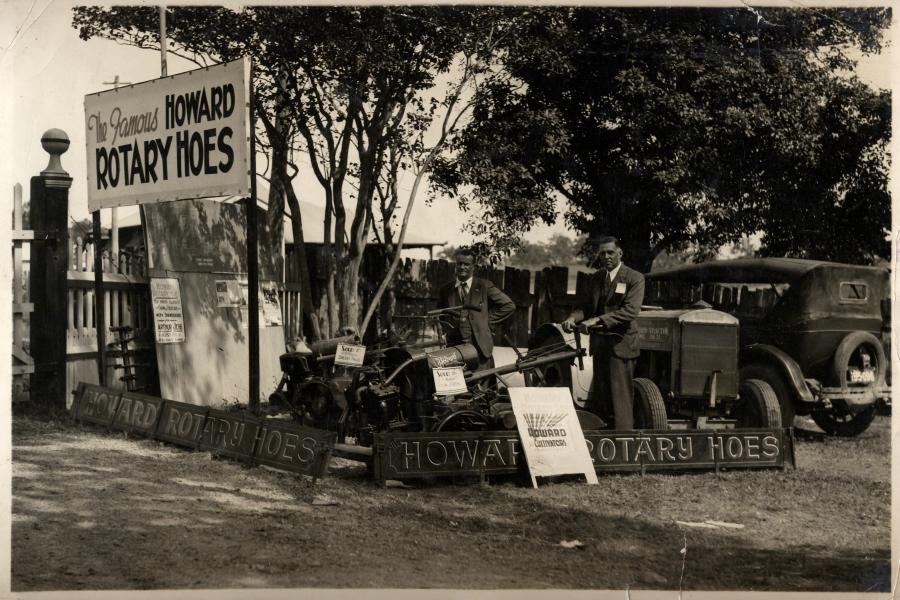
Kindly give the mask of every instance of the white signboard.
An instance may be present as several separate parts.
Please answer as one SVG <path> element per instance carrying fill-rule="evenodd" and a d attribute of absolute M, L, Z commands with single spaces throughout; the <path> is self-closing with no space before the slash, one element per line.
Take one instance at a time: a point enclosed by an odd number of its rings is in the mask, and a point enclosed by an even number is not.
<path fill-rule="evenodd" d="M 156 343 L 163 344 L 185 342 L 184 322 L 179 283 L 178 279 L 172 278 L 151 278 L 150 283 L 155 329 Z"/>
<path fill-rule="evenodd" d="M 356 345 L 339 343 L 337 347 L 334 362 L 335 365 L 350 366 L 363 366 L 366 347 L 362 345 Z"/>
<path fill-rule="evenodd" d="M 434 367 L 432 371 L 435 387 L 435 393 L 438 395 L 453 395 L 467 392 L 468 388 L 465 382 L 463 368 L 461 367 Z"/>
<path fill-rule="evenodd" d="M 249 157 L 249 59 L 235 61 L 85 96 L 85 115 L 87 147 L 88 203 L 89 211 L 110 207 L 202 197 L 250 194 Z"/>
<path fill-rule="evenodd" d="M 577 415 L 569 389 L 560 387 L 521 387 L 509 389 L 511 403 L 534 487 L 538 487 L 536 477 L 583 473 L 589 484 L 597 484 L 598 481 Z"/>

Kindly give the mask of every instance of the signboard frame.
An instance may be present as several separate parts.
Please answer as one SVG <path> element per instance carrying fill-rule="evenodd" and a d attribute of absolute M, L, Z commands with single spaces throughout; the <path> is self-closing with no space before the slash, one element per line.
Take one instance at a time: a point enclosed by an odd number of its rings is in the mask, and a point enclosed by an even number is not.
<path fill-rule="evenodd" d="M 220 196 L 249 196 L 252 190 L 251 123 L 251 64 L 249 56 L 235 60 L 85 95 L 84 99 L 87 166 L 88 207 L 91 212 L 104 208 Z M 221 145 L 226 128 L 230 131 L 228 149 L 233 163 L 224 179 L 208 155 Z M 192 174 L 196 135 L 204 155 L 202 173 Z M 223 97 L 227 86 L 232 86 L 234 105 L 226 117 Z M 180 106 L 194 115 L 178 123 L 176 110 Z M 112 176 L 112 151 L 116 153 L 115 185 L 106 179 Z M 183 162 L 179 157 L 188 159 L 184 178 L 178 174 Z M 140 170 L 140 185 L 127 183 Z M 110 164 L 102 169 L 97 168 L 102 155 Z M 185 133 L 184 144 L 176 137 L 178 133 Z M 170 93 L 173 99 L 170 113 L 167 99 Z M 158 103 L 148 102 L 148 96 L 160 99 Z M 172 126 L 166 127 L 170 114 Z M 215 131 L 219 132 L 215 141 L 212 136 Z M 210 85 L 221 81 L 221 86 Z M 126 180 L 118 186 L 120 178 Z"/>
<path fill-rule="evenodd" d="M 197 450 L 207 451 L 216 455 L 310 476 L 316 479 L 325 475 L 337 437 L 337 433 L 298 425 L 288 421 L 262 418 L 244 413 L 221 410 L 80 382 L 69 413 L 72 420 L 137 434 Z M 266 445 L 267 433 L 276 432 L 280 441 L 271 453 L 272 443 Z M 294 460 L 286 451 L 296 447 L 298 459 L 301 451 L 308 460 Z M 146 408 L 136 412 L 136 406 L 155 407 L 150 419 Z M 292 446 L 286 442 L 295 436 L 299 444 Z"/>
<path fill-rule="evenodd" d="M 776 429 L 637 430 L 627 431 L 589 430 L 583 431 L 596 473 L 649 472 L 681 472 L 705 470 L 777 468 L 783 470 L 789 464 L 796 469 L 792 428 Z M 429 476 L 522 474 L 526 477 L 527 469 L 524 452 L 517 430 L 473 432 L 393 432 L 376 434 L 373 452 L 374 477 L 383 485 L 389 479 L 402 479 Z M 737 460 L 726 456 L 728 440 L 734 437 L 742 437 L 742 449 L 755 449 L 762 455 L 762 439 L 771 435 L 778 451 L 773 457 L 763 460 Z M 700 455 L 709 449 L 708 445 L 690 442 L 691 460 L 678 454 L 678 441 L 689 438 L 707 441 L 711 438 L 718 440 L 722 458 L 715 452 L 706 460 Z M 634 453 L 630 461 L 596 460 L 609 455 L 599 449 L 610 444 L 627 445 L 629 439 L 633 444 Z M 661 463 L 649 460 L 647 451 L 636 451 L 643 439 L 652 452 L 661 446 L 672 452 L 673 460 Z M 458 456 L 466 456 L 466 462 L 455 460 Z M 682 454 L 686 453 L 687 442 L 683 442 Z M 752 442 L 756 438 L 761 439 L 757 447 Z M 444 447 L 438 451 L 436 444 Z"/>

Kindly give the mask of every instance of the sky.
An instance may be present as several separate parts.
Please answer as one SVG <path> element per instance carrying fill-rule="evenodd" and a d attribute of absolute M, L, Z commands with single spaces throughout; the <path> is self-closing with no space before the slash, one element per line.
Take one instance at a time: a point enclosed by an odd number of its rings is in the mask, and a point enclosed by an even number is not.
<path fill-rule="evenodd" d="M 116 76 L 123 82 L 137 83 L 160 76 L 160 57 L 158 52 L 136 49 L 105 40 L 82 41 L 71 24 L 71 8 L 75 3 L 69 0 L 0 0 L 0 38 L 3 81 L 12 83 L 10 88 L 0 95 L 0 113 L 7 143 L 3 145 L 0 172 L 2 184 L 9 194 L 15 181 L 21 183 L 27 192 L 29 178 L 46 167 L 48 157 L 40 145 L 41 134 L 49 128 L 62 128 L 72 141 L 70 147 L 61 163 L 74 179 L 70 194 L 70 213 L 74 219 L 87 218 L 85 135 L 83 100 L 85 94 L 110 89 Z M 424 205 L 425 194 L 421 191 L 411 218 L 411 230 L 432 233 L 436 239 L 457 245 L 471 239 L 461 231 L 469 215 L 462 213 L 453 201 L 440 202 L 433 206 Z M 888 56 L 862 62 L 858 73 L 862 79 L 880 87 L 890 87 Z M 302 201 L 324 205 L 324 198 L 317 183 L 308 171 L 295 186 Z M 544 241 L 555 233 L 575 234 L 566 230 L 561 217 L 554 226 L 539 225 L 525 237 L 530 241 Z M 197 67 L 169 53 L 167 71 L 171 75 Z M 401 182 L 401 190 L 408 192 L 412 185 L 412 175 Z M 120 218 L 136 208 L 120 208 Z M 109 222 L 109 210 L 104 210 L 103 223 Z"/>

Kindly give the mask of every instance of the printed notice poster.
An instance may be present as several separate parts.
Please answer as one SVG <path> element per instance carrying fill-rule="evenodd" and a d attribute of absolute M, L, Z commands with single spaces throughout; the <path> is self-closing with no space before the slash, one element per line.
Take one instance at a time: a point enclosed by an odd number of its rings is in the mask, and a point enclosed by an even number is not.
<path fill-rule="evenodd" d="M 217 303 L 217 307 L 222 308 L 235 308 L 242 306 L 242 292 L 240 283 L 236 280 L 215 280 Z"/>
<path fill-rule="evenodd" d="M 364 361 L 366 347 L 363 345 L 345 344 L 341 343 L 337 347 L 335 357 L 334 364 L 344 366 L 362 366 Z"/>
<path fill-rule="evenodd" d="M 583 473 L 589 484 L 599 484 L 569 389 L 558 387 L 522 387 L 509 389 L 512 406 L 529 469 L 533 486 L 537 487 L 536 477 Z"/>
<path fill-rule="evenodd" d="M 84 101 L 87 154 L 88 206 L 90 211 L 110 207 L 214 196 L 245 195 L 249 192 L 249 58 L 234 61 L 105 91 L 86 95 Z"/>
<path fill-rule="evenodd" d="M 462 367 L 436 367 L 432 369 L 435 386 L 435 393 L 438 395 L 451 395 L 465 393 L 468 389 L 465 381 Z"/>
<path fill-rule="evenodd" d="M 260 322 L 262 326 L 270 327 L 282 325 L 282 316 L 280 304 L 278 296 L 276 282 L 260 282 L 259 300 L 260 314 Z"/>
<path fill-rule="evenodd" d="M 151 278 L 150 283 L 155 329 L 156 342 L 161 344 L 185 342 L 184 320 L 181 301 L 179 280 L 174 278 Z"/>

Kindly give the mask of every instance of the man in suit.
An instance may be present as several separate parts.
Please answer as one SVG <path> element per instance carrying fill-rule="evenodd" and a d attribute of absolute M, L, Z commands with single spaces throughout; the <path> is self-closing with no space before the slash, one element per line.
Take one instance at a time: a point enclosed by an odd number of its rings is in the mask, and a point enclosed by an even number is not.
<path fill-rule="evenodd" d="M 590 350 L 593 357 L 594 409 L 612 404 L 616 430 L 628 430 L 634 428 L 633 407 L 633 375 L 636 360 L 640 353 L 639 336 L 636 318 L 640 312 L 644 294 L 644 278 L 642 274 L 624 265 L 621 261 L 623 253 L 617 237 L 605 236 L 598 239 L 598 261 L 603 270 L 597 272 L 602 280 L 594 288 L 592 296 L 580 307 L 576 308 L 562 324 L 565 331 L 572 331 L 577 326 L 582 333 L 590 333 Z"/>
<path fill-rule="evenodd" d="M 493 328 L 511 316 L 516 307 L 512 300 L 491 282 L 474 276 L 475 257 L 473 251 L 461 247 L 454 255 L 456 280 L 442 287 L 439 291 L 438 304 L 439 308 L 470 305 L 477 308 L 462 309 L 459 314 L 445 330 L 448 344 L 453 345 L 464 343 L 471 343 L 477 348 L 479 356 L 478 370 L 493 368 Z"/>

